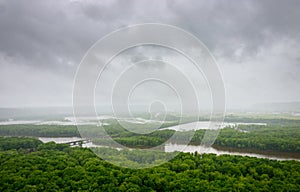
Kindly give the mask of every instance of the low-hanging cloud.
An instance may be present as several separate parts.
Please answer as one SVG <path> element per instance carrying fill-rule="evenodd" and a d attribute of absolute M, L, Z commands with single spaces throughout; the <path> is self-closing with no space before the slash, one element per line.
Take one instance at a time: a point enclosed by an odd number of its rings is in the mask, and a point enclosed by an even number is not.
<path fill-rule="evenodd" d="M 261 102 L 294 101 L 299 100 L 300 96 L 299 84 L 300 80 L 300 22 L 299 1 L 273 1 L 269 0 L 263 1 L 180 1 L 176 0 L 156 1 L 93 1 L 26 1 L 2 0 L 0 6 L 0 106 L 7 107 L 61 105 L 72 105 L 72 83 L 77 68 L 83 56 L 90 46 L 106 34 L 121 27 L 137 23 L 152 22 L 171 24 L 182 28 L 190 32 L 202 40 L 216 57 L 223 75 L 227 94 L 227 107 L 236 107 Z M 145 56 L 137 54 L 134 60 Z"/>

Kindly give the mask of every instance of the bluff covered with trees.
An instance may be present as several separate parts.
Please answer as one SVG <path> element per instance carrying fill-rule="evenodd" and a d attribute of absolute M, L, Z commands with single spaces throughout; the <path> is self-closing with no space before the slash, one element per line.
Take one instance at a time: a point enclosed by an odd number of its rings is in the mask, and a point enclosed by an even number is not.
<path fill-rule="evenodd" d="M 87 148 L 72 148 L 66 145 L 51 143 L 33 145 L 34 150 L 30 151 L 22 148 L 12 149 L 1 149 L 0 154 L 0 191 L 299 191 L 300 185 L 300 162 L 294 161 L 279 161 L 246 157 L 224 155 L 218 156 L 210 154 L 206 154 L 202 155 L 198 154 L 181 153 L 174 159 L 157 167 L 135 170 L 118 167 L 104 161 L 99 158 Z M 17 138 L 22 142 L 26 142 L 24 138 Z M 6 142 L 6 138 L 2 138 L 0 142 Z"/>

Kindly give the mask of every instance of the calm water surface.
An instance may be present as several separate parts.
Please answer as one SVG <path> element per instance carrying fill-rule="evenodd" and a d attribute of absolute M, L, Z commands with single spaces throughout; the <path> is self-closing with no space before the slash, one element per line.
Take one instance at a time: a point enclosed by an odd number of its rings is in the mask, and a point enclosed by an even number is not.
<path fill-rule="evenodd" d="M 230 155 L 249 156 L 249 157 L 266 158 L 276 160 L 295 160 L 300 161 L 300 154 L 298 153 L 276 152 L 272 152 L 256 150 L 243 149 L 239 149 L 227 147 L 207 147 L 192 145 L 184 146 L 186 145 L 176 144 L 170 144 L 170 143 L 165 145 L 165 147 L 164 151 L 167 152 L 172 152 L 176 151 L 189 152 L 194 153 L 192 152 L 205 153 L 210 153 L 218 155 L 222 155 L 225 154 Z M 56 143 L 63 143 L 81 140 L 83 139 L 79 137 L 57 137 L 53 138 L 47 137 L 39 137 L 39 139 L 43 142 L 50 142 L 52 141 Z M 90 142 L 90 143 L 83 144 L 83 147 L 104 147 L 102 146 L 96 145 Z"/>

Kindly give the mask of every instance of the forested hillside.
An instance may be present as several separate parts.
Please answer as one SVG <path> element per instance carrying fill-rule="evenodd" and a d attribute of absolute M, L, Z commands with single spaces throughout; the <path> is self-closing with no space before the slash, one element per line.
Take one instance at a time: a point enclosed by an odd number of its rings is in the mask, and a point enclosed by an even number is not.
<path fill-rule="evenodd" d="M 135 170 L 117 167 L 104 161 L 99 158 L 87 148 L 72 148 L 66 145 L 51 143 L 41 144 L 29 146 L 27 139 L 18 138 L 20 143 L 23 143 L 24 148 L 18 148 L 23 144 L 17 145 L 18 150 L 10 148 L 9 150 L 2 149 L 0 153 L 0 190 L 3 191 L 209 191 L 299 191 L 300 185 L 300 162 L 294 161 L 279 161 L 246 157 L 224 155 L 218 156 L 210 154 L 201 155 L 197 154 L 182 153 L 174 159 L 157 167 L 145 169 Z M 2 138 L 0 142 L 8 142 Z"/>

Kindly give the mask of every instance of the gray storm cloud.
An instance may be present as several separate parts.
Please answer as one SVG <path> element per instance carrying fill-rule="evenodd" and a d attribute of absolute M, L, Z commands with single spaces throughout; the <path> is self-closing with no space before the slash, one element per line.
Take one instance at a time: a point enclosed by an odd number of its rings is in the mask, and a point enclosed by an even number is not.
<path fill-rule="evenodd" d="M 220 67 L 224 79 L 228 107 L 242 107 L 256 103 L 265 102 L 299 101 L 300 95 L 300 14 L 299 10 L 300 2 L 291 0 L 285 1 L 221 1 L 137 1 L 75 1 L 40 1 L 36 0 L 28 1 L 2 0 L 0 6 L 0 107 L 46 106 L 70 106 L 72 102 L 72 89 L 73 79 L 77 68 L 86 51 L 100 38 L 112 31 L 124 26 L 138 23 L 151 22 L 165 23 L 180 27 L 190 32 L 203 41 L 214 55 Z M 135 61 L 148 56 L 138 51 L 129 60 Z M 118 70 L 118 66 L 112 66 L 109 75 Z M 193 69 L 189 72 L 193 77 Z"/>

